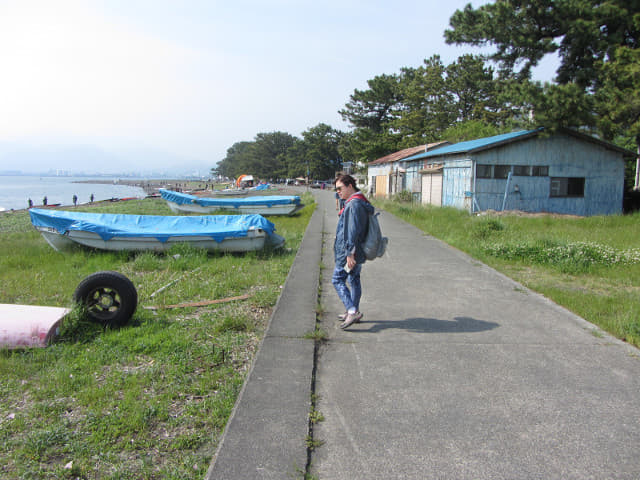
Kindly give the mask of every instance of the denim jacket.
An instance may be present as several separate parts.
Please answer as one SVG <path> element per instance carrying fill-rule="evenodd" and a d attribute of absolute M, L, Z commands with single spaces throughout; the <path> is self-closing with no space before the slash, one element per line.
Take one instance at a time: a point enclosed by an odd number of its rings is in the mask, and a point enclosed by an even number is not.
<path fill-rule="evenodd" d="M 366 258 L 362 249 L 362 245 L 366 237 L 368 226 L 368 215 L 374 212 L 374 208 L 359 191 L 346 200 L 346 204 L 339 217 L 334 245 L 334 252 L 335 266 L 344 266 L 348 255 L 355 254 L 356 263 L 361 264 L 365 262 Z"/>

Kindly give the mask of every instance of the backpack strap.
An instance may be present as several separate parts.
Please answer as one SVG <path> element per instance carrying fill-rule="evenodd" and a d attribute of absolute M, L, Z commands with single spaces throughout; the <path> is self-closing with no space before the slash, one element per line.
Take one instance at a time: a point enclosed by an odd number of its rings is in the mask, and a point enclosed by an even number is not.
<path fill-rule="evenodd" d="M 352 195 L 346 200 L 344 205 L 342 209 L 340 210 L 338 215 L 341 215 L 346 207 L 347 203 L 348 203 L 354 199 L 359 199 L 365 201 L 366 203 L 370 203 L 362 193 L 358 191 Z"/>

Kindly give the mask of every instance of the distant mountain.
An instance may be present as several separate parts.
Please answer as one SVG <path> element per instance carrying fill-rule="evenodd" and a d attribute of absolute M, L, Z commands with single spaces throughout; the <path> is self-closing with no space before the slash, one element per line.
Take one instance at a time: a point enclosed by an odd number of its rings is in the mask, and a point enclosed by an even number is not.
<path fill-rule="evenodd" d="M 215 161 L 208 165 L 195 159 L 147 148 L 114 148 L 109 150 L 93 145 L 41 145 L 13 142 L 0 142 L 0 170 L 1 174 L 39 173 L 60 171 L 66 174 L 136 174 L 141 176 L 158 175 L 186 175 L 207 176 Z"/>

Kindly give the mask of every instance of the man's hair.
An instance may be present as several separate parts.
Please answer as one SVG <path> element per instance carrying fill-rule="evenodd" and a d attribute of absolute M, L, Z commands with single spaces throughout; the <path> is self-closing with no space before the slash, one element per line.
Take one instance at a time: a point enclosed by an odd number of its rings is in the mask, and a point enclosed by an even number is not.
<path fill-rule="evenodd" d="M 356 191 L 357 191 L 361 190 L 357 187 L 357 183 L 355 179 L 351 176 L 346 174 L 342 174 L 337 177 L 334 183 L 335 185 L 339 181 L 345 186 L 349 186 L 349 185 L 353 186 Z"/>

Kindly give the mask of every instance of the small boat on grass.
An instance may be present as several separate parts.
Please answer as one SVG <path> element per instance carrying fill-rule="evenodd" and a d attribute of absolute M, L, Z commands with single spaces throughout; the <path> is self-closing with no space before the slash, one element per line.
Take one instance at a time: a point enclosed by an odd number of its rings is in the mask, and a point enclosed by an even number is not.
<path fill-rule="evenodd" d="M 262 192 L 267 191 L 271 188 L 271 184 L 260 184 L 254 187 L 234 188 L 228 188 L 221 190 L 214 190 L 206 193 L 216 196 L 245 196 L 252 195 L 256 192 Z"/>
<path fill-rule="evenodd" d="M 169 190 L 161 189 L 160 192 L 163 199 L 167 201 L 169 207 L 175 212 L 186 212 L 203 214 L 217 212 L 269 215 L 293 215 L 305 206 L 300 203 L 300 196 L 254 196 L 243 198 L 204 198 Z"/>
<path fill-rule="evenodd" d="M 241 189 L 237 189 L 232 189 L 215 190 L 207 193 L 216 196 L 247 196 L 249 193 L 249 191 Z"/>
<path fill-rule="evenodd" d="M 256 194 L 260 194 L 267 191 L 271 189 L 271 184 L 260 184 L 254 187 L 242 188 L 228 188 L 221 190 L 217 190 L 202 192 L 203 194 L 205 193 L 214 197 L 221 196 L 251 196 Z M 194 195 L 199 195 L 199 192 L 190 192 L 196 194 Z"/>
<path fill-rule="evenodd" d="M 77 245 L 104 250 L 163 251 L 178 243 L 187 243 L 198 248 L 231 252 L 241 252 L 259 250 L 268 245 L 278 248 L 284 244 L 284 238 L 276 234 L 274 224 L 260 215 L 165 216 L 143 215 L 106 214 L 37 209 L 29 209 L 32 223 L 54 249 L 61 250 Z"/>

